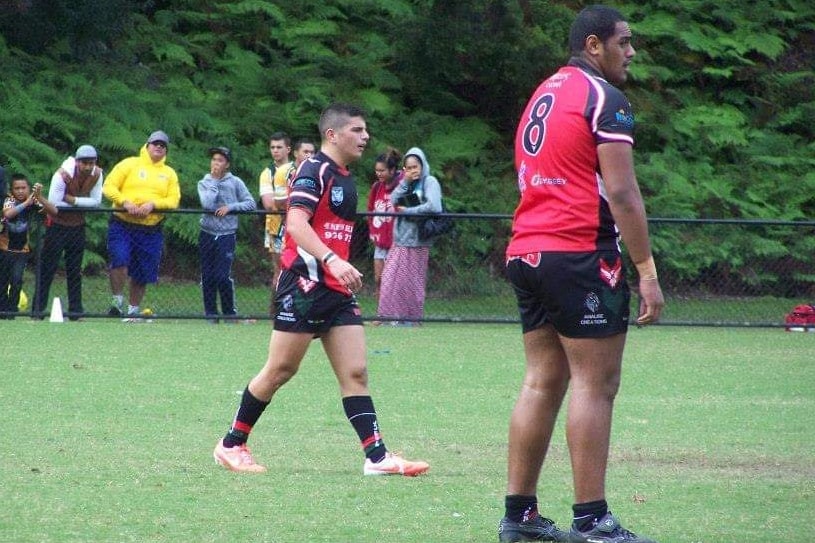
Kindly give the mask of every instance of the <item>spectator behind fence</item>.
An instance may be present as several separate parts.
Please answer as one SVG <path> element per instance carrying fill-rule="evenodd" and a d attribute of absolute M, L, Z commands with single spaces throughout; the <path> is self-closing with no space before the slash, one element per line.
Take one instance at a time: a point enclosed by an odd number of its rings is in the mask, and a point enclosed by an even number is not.
<path fill-rule="evenodd" d="M 628 325 L 630 296 L 619 246 L 620 235 L 638 272 L 640 301 L 638 325 L 657 321 L 664 303 L 650 247 L 646 214 L 633 167 L 634 119 L 629 101 L 616 86 L 625 83 L 634 53 L 631 30 L 619 11 L 601 6 L 590 6 L 579 13 L 570 30 L 569 47 L 572 56 L 567 65 L 540 85 L 527 103 L 515 133 L 515 162 L 520 198 L 513 220 L 512 236 L 507 249 L 507 276 L 514 288 L 521 317 L 526 364 L 522 386 L 510 420 L 505 515 L 498 524 L 500 542 L 542 541 L 654 543 L 623 528 L 607 507 L 605 487 L 614 400 L 619 388 L 622 358 Z M 565 429 L 573 476 L 573 521 L 568 535 L 538 513 L 537 484 L 559 411 L 571 384 Z M 549 506 L 561 503 L 561 497 L 551 496 Z"/>
<path fill-rule="evenodd" d="M 275 132 L 270 136 L 269 147 L 272 158 L 272 162 L 261 173 L 259 177 L 259 195 L 263 209 L 267 211 L 280 212 L 285 211 L 288 199 L 288 180 L 294 167 L 289 157 L 291 149 L 291 144 L 289 136 L 283 132 Z M 280 259 L 285 227 L 284 216 L 276 213 L 266 214 L 265 225 L 264 247 L 268 250 L 272 266 L 270 314 L 274 311 L 273 305 L 274 293 L 280 273 Z"/>
<path fill-rule="evenodd" d="M 2 219 L 0 231 L 0 314 L 0 318 L 14 318 L 9 314 L 18 312 L 24 272 L 31 250 L 29 242 L 29 234 L 32 222 L 37 213 L 44 211 L 50 216 L 57 215 L 57 209 L 42 193 L 42 184 L 36 183 L 32 189 L 26 176 L 19 174 L 12 174 L 10 186 L 10 195 L 5 198 L 2 210 Z"/>
<path fill-rule="evenodd" d="M 266 363 L 245 389 L 237 412 L 228 433 L 218 441 L 213 453 L 217 462 L 231 471 L 257 473 L 266 471 L 265 467 L 255 463 L 246 443 L 253 428 L 277 391 L 296 374 L 312 340 L 319 337 L 337 379 L 346 416 L 358 437 L 365 455 L 363 475 L 418 475 L 430 469 L 427 463 L 409 461 L 388 451 L 381 436 L 375 409 L 368 388 L 365 338 L 359 306 L 354 295 L 362 286 L 362 274 L 348 261 L 358 199 L 356 185 L 347 165 L 359 159 L 369 138 L 363 112 L 355 106 L 334 103 L 322 113 L 319 123 L 322 139 L 320 152 L 302 164 L 291 187 L 284 252 L 282 258 L 283 267 L 275 300 L 276 314 Z"/>
<path fill-rule="evenodd" d="M 293 150 L 294 162 L 293 167 L 290 171 L 287 181 L 289 184 L 294 179 L 297 169 L 306 159 L 310 158 L 315 154 L 316 150 L 314 142 L 308 138 L 299 138 L 293 146 Z"/>
<path fill-rule="evenodd" d="M 84 312 L 82 300 L 82 264 L 86 241 L 85 222 L 85 213 L 77 212 L 61 212 L 48 219 L 40 259 L 40 270 L 32 309 L 34 316 L 41 319 L 48 303 L 50 288 L 60 260 L 64 254 L 68 301 L 68 316 L 70 320 L 77 320 Z M 101 204 L 102 188 L 104 177 L 102 169 L 97 166 L 98 155 L 95 148 L 90 145 L 81 145 L 76 151 L 75 155 L 66 159 L 52 177 L 47 198 L 59 209 L 97 207 Z"/>
<path fill-rule="evenodd" d="M 198 193 L 202 208 L 210 213 L 203 214 L 200 220 L 199 248 L 203 302 L 205 314 L 211 323 L 218 323 L 218 309 L 217 298 L 220 297 L 222 315 L 234 318 L 237 314 L 232 267 L 235 258 L 236 238 L 239 222 L 238 217 L 234 212 L 256 210 L 256 205 L 254 199 L 242 180 L 231 173 L 232 152 L 227 147 L 214 147 L 209 150 L 210 158 L 210 172 L 198 182 Z"/>
<path fill-rule="evenodd" d="M 404 177 L 390 195 L 397 215 L 394 229 L 394 243 L 388 254 L 383 271 L 378 316 L 397 319 L 393 325 L 416 326 L 423 316 L 427 270 L 432 240 L 421 241 L 419 237 L 418 219 L 412 215 L 426 213 L 438 213 L 442 212 L 441 187 L 437 179 L 430 174 L 430 167 L 423 151 L 415 146 L 406 152 L 404 159 Z"/>
<path fill-rule="evenodd" d="M 124 289 L 127 278 L 130 278 L 129 301 L 126 322 L 137 322 L 140 311 L 140 305 L 146 290 L 146 285 L 157 282 L 163 244 L 162 224 L 164 215 L 155 211 L 173 209 L 179 206 L 181 196 L 178 178 L 175 171 L 166 164 L 169 141 L 167 134 L 161 130 L 151 133 L 138 156 L 129 157 L 116 164 L 103 183 L 103 194 L 114 206 L 123 210 L 112 215 L 109 224 L 107 244 L 109 252 L 110 283 L 114 301 L 108 313 L 112 316 L 121 316 L 123 312 Z"/>
<path fill-rule="evenodd" d="M 376 179 L 371 187 L 367 204 L 367 211 L 377 213 L 392 213 L 395 209 L 389 197 L 402 178 L 402 173 L 399 169 L 401 154 L 396 149 L 390 149 L 377 157 L 374 171 Z M 373 265 L 376 301 L 379 301 L 381 283 L 385 260 L 393 242 L 394 216 L 368 215 L 367 220 L 370 240 L 374 246 Z"/>

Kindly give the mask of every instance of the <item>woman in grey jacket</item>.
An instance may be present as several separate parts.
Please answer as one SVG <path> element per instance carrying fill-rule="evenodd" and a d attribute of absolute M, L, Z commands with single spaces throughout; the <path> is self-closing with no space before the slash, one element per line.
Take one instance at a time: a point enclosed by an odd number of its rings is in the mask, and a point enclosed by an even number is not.
<path fill-rule="evenodd" d="M 420 240 L 417 214 L 438 213 L 442 212 L 442 197 L 440 184 L 436 178 L 430 174 L 430 168 L 425 155 L 421 149 L 415 147 L 408 150 L 403 161 L 404 178 L 390 195 L 398 216 L 395 223 L 393 246 L 388 254 L 382 276 L 381 291 L 378 309 L 378 316 L 393 319 L 395 325 L 416 325 L 424 313 L 425 290 L 427 270 L 432 240 Z"/>
<path fill-rule="evenodd" d="M 230 212 L 241 211 L 250 211 L 256 209 L 255 201 L 242 180 L 230 173 L 231 153 L 227 147 L 216 147 L 209 150 L 211 158 L 210 171 L 198 184 L 199 198 L 203 209 L 208 212 L 202 215 L 200 222 L 199 247 L 202 291 L 205 314 L 211 323 L 218 323 L 217 295 L 220 295 L 222 315 L 233 316 L 237 314 L 234 285 L 231 274 L 235 253 L 238 217 Z"/>

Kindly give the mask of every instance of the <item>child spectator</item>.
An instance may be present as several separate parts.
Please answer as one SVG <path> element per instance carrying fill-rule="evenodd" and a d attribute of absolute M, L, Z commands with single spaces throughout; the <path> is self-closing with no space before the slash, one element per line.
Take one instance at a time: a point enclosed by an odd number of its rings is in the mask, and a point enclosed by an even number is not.
<path fill-rule="evenodd" d="M 211 157 L 210 171 L 198 184 L 198 192 L 202 208 L 208 212 L 201 217 L 200 224 L 199 245 L 202 291 L 205 314 L 211 323 L 218 324 L 217 296 L 220 296 L 222 314 L 233 318 L 237 314 L 234 285 L 231 273 L 235 254 L 238 217 L 230 212 L 256 210 L 256 205 L 252 196 L 241 179 L 229 171 L 232 157 L 230 149 L 224 147 L 213 147 L 209 151 Z"/>
<path fill-rule="evenodd" d="M 14 174 L 11 179 L 10 194 L 4 201 L 2 213 L 2 230 L 0 234 L 0 318 L 13 318 L 13 314 L 17 313 L 25 268 L 31 251 L 29 240 L 30 224 L 36 213 L 44 210 L 50 215 L 57 215 L 57 208 L 42 195 L 42 184 L 36 183 L 32 189 L 26 175 Z"/>

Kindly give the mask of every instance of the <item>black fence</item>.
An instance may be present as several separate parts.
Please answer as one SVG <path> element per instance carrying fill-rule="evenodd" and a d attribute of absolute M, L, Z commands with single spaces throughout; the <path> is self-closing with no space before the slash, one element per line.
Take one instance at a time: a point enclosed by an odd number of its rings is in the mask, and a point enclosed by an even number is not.
<path fill-rule="evenodd" d="M 660 324 L 671 325 L 783 327 L 785 315 L 798 303 L 815 303 L 815 221 L 773 221 L 653 218 L 649 221 L 660 280 L 667 302 Z M 514 296 L 503 274 L 503 249 L 510 233 L 511 215 L 451 213 L 457 228 L 437 241 L 431 252 L 424 322 L 494 323 L 518 323 Z M 204 319 L 197 240 L 200 210 L 185 209 L 169 212 L 165 224 L 165 246 L 158 285 L 149 285 L 141 307 L 149 310 L 151 319 Z M 270 320 L 271 264 L 263 242 L 263 211 L 241 214 L 237 256 L 234 271 L 239 321 Z M 106 264 L 106 234 L 110 208 L 87 210 L 86 247 L 83 264 L 83 314 L 71 317 L 107 318 L 111 300 Z M 29 303 L 18 312 L 0 315 L 47 319 L 58 296 L 67 319 L 66 282 L 62 264 L 53 282 L 45 311 L 35 315 L 31 310 L 36 279 L 39 272 L 44 224 L 36 223 L 31 232 L 32 249 L 22 290 Z M 372 274 L 372 248 L 367 239 L 366 213 L 360 213 L 352 245 L 352 263 L 364 273 L 367 285 L 358 296 L 365 320 L 377 320 Z M 637 295 L 632 298 L 632 316 L 636 314 Z M 636 281 L 631 286 L 636 294 Z"/>

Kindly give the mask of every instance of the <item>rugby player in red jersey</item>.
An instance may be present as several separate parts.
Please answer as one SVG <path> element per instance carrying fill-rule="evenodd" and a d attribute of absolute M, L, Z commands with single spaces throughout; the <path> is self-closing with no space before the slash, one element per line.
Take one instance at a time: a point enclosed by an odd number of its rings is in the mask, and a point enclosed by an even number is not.
<path fill-rule="evenodd" d="M 515 159 L 520 198 L 507 251 L 507 274 L 515 290 L 522 322 L 526 369 L 522 387 L 510 420 L 507 491 L 504 516 L 499 525 L 499 542 L 550 541 L 629 543 L 654 543 L 625 530 L 608 509 L 605 488 L 613 403 L 619 387 L 622 357 L 628 324 L 630 296 L 619 245 L 620 237 L 637 269 L 641 301 L 637 323 L 643 325 L 657 321 L 664 303 L 649 242 L 645 209 L 634 172 L 632 155 L 634 119 L 628 99 L 616 86 L 626 82 L 629 65 L 635 54 L 630 27 L 618 11 L 602 6 L 590 6 L 579 13 L 570 30 L 569 45 L 572 56 L 567 65 L 539 85 L 526 106 L 516 132 Z M 571 383 L 566 427 L 574 484 L 573 522 L 567 534 L 538 513 L 537 486 L 557 415 Z"/>
<path fill-rule="evenodd" d="M 388 451 L 381 436 L 375 410 L 368 388 L 365 338 L 360 309 L 354 294 L 362 287 L 362 274 L 348 261 L 358 198 L 355 182 L 347 166 L 361 157 L 369 138 L 363 111 L 356 106 L 335 103 L 322 113 L 319 124 L 322 139 L 320 151 L 302 163 L 290 185 L 284 244 L 281 260 L 282 270 L 275 296 L 275 319 L 266 363 L 245 389 L 236 415 L 229 431 L 216 445 L 213 455 L 217 462 L 232 471 L 258 473 L 266 471 L 265 467 L 256 463 L 246 444 L 250 432 L 276 392 L 295 375 L 312 340 L 319 338 L 338 381 L 345 414 L 358 436 L 365 455 L 362 474 L 415 476 L 428 471 L 429 465 L 422 461 L 410 461 Z M 288 443 L 286 447 L 295 451 L 314 444 Z"/>

